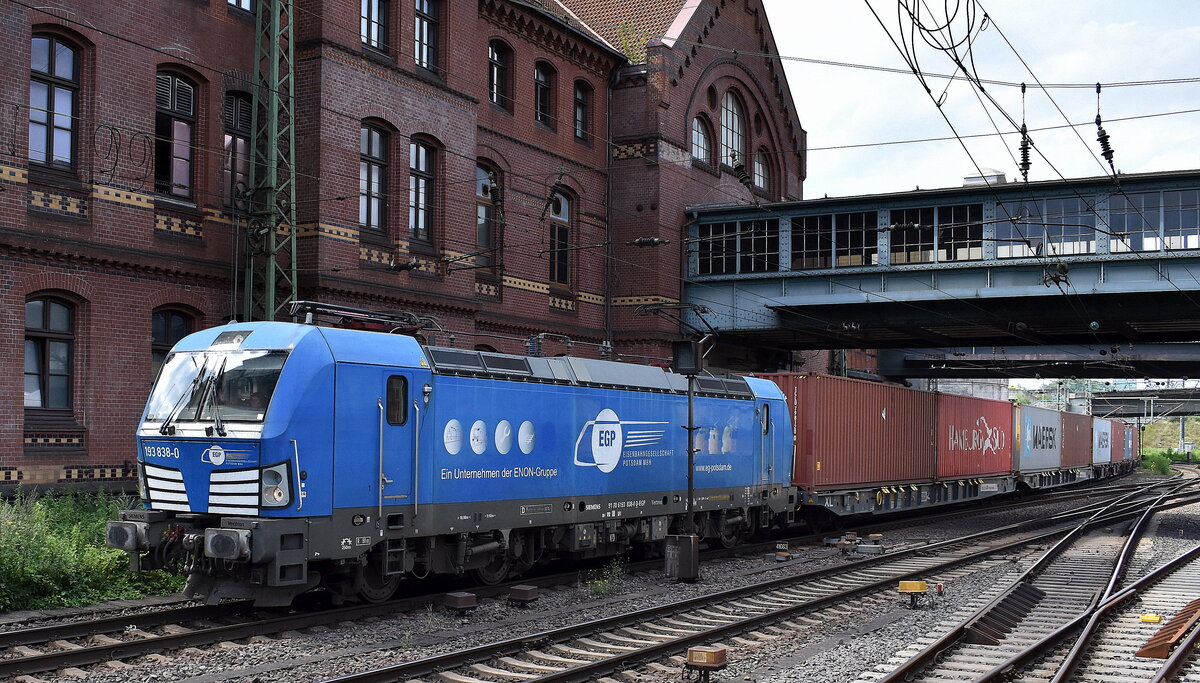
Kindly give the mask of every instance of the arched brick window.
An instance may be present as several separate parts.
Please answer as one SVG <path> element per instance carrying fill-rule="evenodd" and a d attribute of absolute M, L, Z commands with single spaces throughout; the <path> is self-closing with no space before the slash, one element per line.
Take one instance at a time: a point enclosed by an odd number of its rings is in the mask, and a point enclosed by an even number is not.
<path fill-rule="evenodd" d="M 157 192 L 187 199 L 193 197 L 194 158 L 193 154 L 195 137 L 197 88 L 193 82 L 177 74 L 169 72 L 159 72 L 156 76 L 155 163 L 155 188 Z"/>
<path fill-rule="evenodd" d="M 152 375 L 157 376 L 160 367 L 173 346 L 181 339 L 193 331 L 194 323 L 192 316 L 182 311 L 174 309 L 161 309 L 152 314 Z"/>
<path fill-rule="evenodd" d="M 79 70 L 79 50 L 55 36 L 36 34 L 32 37 L 29 115 L 29 157 L 32 162 L 63 168 L 72 168 L 75 162 L 75 118 L 78 110 Z"/>
<path fill-rule="evenodd" d="M 384 232 L 387 228 L 386 213 L 387 199 L 388 133 L 377 126 L 365 124 L 360 128 L 359 218 L 360 226 L 364 229 Z"/>
<path fill-rule="evenodd" d="M 72 407 L 72 388 L 74 336 L 74 307 L 67 301 L 53 297 L 42 297 L 28 300 L 25 305 L 24 392 L 24 407 L 28 409 L 67 410 Z"/>
<path fill-rule="evenodd" d="M 744 160 L 745 138 L 745 122 L 744 109 L 735 91 L 731 89 L 726 92 L 722 105 L 721 114 L 721 154 L 720 163 L 733 166 L 735 162 L 734 155 Z"/>
<path fill-rule="evenodd" d="M 551 128 L 555 128 L 555 107 L 556 73 L 554 69 L 549 63 L 540 61 L 535 64 L 534 83 L 534 90 L 535 94 L 534 103 L 535 120 L 539 123 Z"/>
<path fill-rule="evenodd" d="M 712 137 L 707 123 L 702 116 L 697 116 L 692 120 L 691 153 L 694 160 L 710 164 L 712 163 Z"/>

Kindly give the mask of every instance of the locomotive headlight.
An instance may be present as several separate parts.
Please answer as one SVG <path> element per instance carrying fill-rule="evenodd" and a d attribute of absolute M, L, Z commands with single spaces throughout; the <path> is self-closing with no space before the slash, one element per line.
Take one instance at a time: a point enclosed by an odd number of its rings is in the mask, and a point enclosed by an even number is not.
<path fill-rule="evenodd" d="M 138 463 L 137 468 L 137 485 L 139 498 L 144 501 L 148 499 L 144 467 L 141 463 Z"/>
<path fill-rule="evenodd" d="M 261 472 L 261 489 L 260 504 L 264 507 L 285 507 L 291 502 L 291 485 L 289 477 L 289 463 L 285 462 L 265 468 Z"/>

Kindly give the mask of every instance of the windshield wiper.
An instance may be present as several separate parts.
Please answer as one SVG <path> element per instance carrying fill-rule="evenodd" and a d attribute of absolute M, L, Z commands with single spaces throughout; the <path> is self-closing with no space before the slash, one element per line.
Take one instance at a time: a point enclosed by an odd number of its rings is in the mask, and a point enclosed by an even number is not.
<path fill-rule="evenodd" d="M 211 404 L 214 421 L 214 425 L 206 428 L 206 435 L 212 436 L 214 431 L 217 435 L 222 437 L 226 436 L 227 432 L 225 428 L 220 409 L 220 401 L 218 397 L 224 378 L 225 367 L 229 356 L 225 356 L 222 360 L 221 366 L 217 373 L 209 378 L 207 398 Z M 203 402 L 200 409 L 203 413 Z"/>
<path fill-rule="evenodd" d="M 165 435 L 174 435 L 176 431 L 173 422 L 189 399 L 195 394 L 196 387 L 202 382 L 205 377 L 205 366 L 201 366 L 200 370 L 192 380 L 190 390 L 184 392 L 176 402 L 167 416 L 159 430 L 160 434 Z M 192 361 L 195 365 L 195 359 L 193 355 Z"/>

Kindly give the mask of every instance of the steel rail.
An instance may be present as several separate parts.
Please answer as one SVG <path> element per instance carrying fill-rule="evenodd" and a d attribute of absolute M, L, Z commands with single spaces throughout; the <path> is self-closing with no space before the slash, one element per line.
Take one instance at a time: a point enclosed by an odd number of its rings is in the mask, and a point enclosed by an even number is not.
<path fill-rule="evenodd" d="M 41 672 L 69 666 L 78 666 L 176 648 L 199 645 L 314 625 L 396 612 L 434 603 L 442 592 L 406 598 L 378 605 L 361 605 L 324 610 L 311 614 L 290 613 L 285 617 L 207 629 L 171 636 L 159 636 L 109 645 L 92 645 L 79 650 L 55 652 L 0 661 L 0 678 Z M 248 600 L 218 605 L 201 605 L 137 615 L 126 615 L 74 623 L 0 632 L 0 647 L 13 647 L 122 631 L 131 626 L 140 630 L 171 624 L 231 616 L 254 609 Z M 1085 506 L 1079 510 L 1004 526 L 958 538 L 891 553 L 886 556 L 858 562 L 856 568 L 891 562 L 912 555 L 920 555 L 987 536 L 1016 531 L 1027 531 L 1085 514 L 1096 506 Z M 564 576 L 575 577 L 575 571 L 564 574 L 538 578 L 530 577 L 492 587 L 480 587 L 476 592 L 497 595 L 514 583 L 549 585 L 560 583 Z M 780 581 L 814 580 L 829 574 L 841 572 L 843 568 L 831 568 Z M 758 547 L 773 547 L 775 541 L 731 550 L 717 549 L 705 553 L 711 556 L 722 556 Z M 648 561 L 634 564 L 658 568 L 662 561 Z M 809 535 L 801 538 L 807 540 L 821 535 Z M 1163 485 L 1157 483 L 1144 488 Z"/>
<path fill-rule="evenodd" d="M 1072 674 L 1085 654 L 1092 637 L 1098 629 L 1101 621 L 1117 608 L 1138 594 L 1142 589 L 1185 566 L 1200 556 L 1200 546 L 1197 546 L 1151 572 L 1121 591 L 1109 597 L 1087 614 L 1081 614 L 1072 623 L 1076 623 L 1084 617 L 1089 617 L 1075 644 L 1067 655 L 1051 683 L 1062 683 Z M 1015 667 L 1006 662 L 1002 673 L 1009 673 L 1015 671 Z M 1051 643 L 1042 649 L 1043 652 L 1057 643 Z"/>
<path fill-rule="evenodd" d="M 331 679 L 326 683 L 359 683 L 406 680 L 520 652 L 535 646 L 564 641 L 735 599 L 845 572 L 842 566 L 796 576 L 786 577 L 726 591 L 524 636 L 520 636 L 454 652 Z M 1063 528 L 1014 541 L 913 571 L 900 573 L 858 586 L 848 591 L 768 612 L 689 636 L 683 636 L 631 652 L 538 677 L 538 681 L 575 681 L 590 680 L 627 665 L 629 661 L 652 659 L 699 642 L 709 642 L 726 634 L 750 630 L 761 624 L 780 621 L 799 611 L 809 611 L 843 600 L 848 596 L 892 586 L 897 580 L 959 565 L 1068 533 L 1071 529 Z M 893 562 L 903 557 L 926 554 L 933 550 L 1000 533 L 1026 531 L 1035 525 L 1043 526 L 1058 518 L 1083 516 L 1088 511 L 1015 524 L 857 563 L 855 570 Z M 1139 505 L 1135 508 L 1102 516 L 1092 513 L 1084 524 L 1098 525 L 1125 519 L 1141 512 Z"/>
<path fill-rule="evenodd" d="M 1046 552 L 1035 564 L 1020 575 L 997 597 L 923 649 L 899 667 L 880 679 L 878 683 L 894 683 L 911 679 L 914 673 L 924 668 L 963 638 L 971 624 L 984 614 L 993 609 L 1008 595 L 1067 548 L 1069 544 L 1086 529 L 1140 514 L 1143 510 L 1139 509 L 1102 517 L 1098 513 L 1078 526 Z M 1159 504 L 1160 510 L 1191 504 L 1200 498 L 1194 494 L 1181 501 Z M 1063 626 L 1042 640 L 1046 640 L 1056 635 L 1060 638 L 1070 630 Z M 1010 659 L 989 673 L 997 673 L 1014 663 Z M 1075 623 L 1087 618 L 1085 614 L 1070 623 Z M 1107 507 L 1115 506 L 1120 501 L 1115 501 Z"/>
<path fill-rule="evenodd" d="M 250 600 L 213 605 L 189 606 L 139 614 L 130 614 L 87 621 L 0 632 L 0 649 L 79 637 L 122 631 L 131 626 L 138 629 L 151 628 L 167 624 L 224 617 L 250 610 L 252 606 Z"/>

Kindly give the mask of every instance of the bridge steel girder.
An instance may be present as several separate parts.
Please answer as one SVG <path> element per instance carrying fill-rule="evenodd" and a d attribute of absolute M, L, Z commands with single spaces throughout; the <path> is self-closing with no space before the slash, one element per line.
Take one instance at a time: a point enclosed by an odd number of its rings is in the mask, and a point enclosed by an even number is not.
<path fill-rule="evenodd" d="M 879 374 L 892 379 L 925 378 L 964 379 L 969 378 L 1055 378 L 1070 377 L 1093 378 L 1130 377 L 1200 377 L 1200 343 L 1156 344 L 1139 343 L 1122 345 L 1093 344 L 1089 345 L 1009 346 L 886 349 L 879 352 Z"/>
<path fill-rule="evenodd" d="M 897 348 L 928 345 L 933 336 L 961 344 L 1065 344 L 1196 341 L 1200 336 L 1200 252 L 1176 252 L 1157 256 L 1121 254 L 1062 257 L 1070 266 L 1067 283 L 1046 285 L 1047 262 L 1021 259 L 968 264 L 921 264 L 813 271 L 694 277 L 685 284 L 684 300 L 706 306 L 712 313 L 706 317 L 721 333 L 770 338 L 777 333 L 800 344 L 799 348 Z"/>

